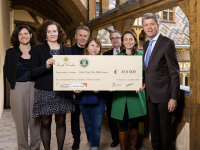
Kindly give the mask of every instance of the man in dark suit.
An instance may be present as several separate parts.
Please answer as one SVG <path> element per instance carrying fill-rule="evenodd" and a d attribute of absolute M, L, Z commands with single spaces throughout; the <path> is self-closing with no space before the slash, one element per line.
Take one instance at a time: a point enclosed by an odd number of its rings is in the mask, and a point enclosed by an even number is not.
<path fill-rule="evenodd" d="M 111 144 L 111 147 L 115 147 L 117 146 L 119 142 L 118 129 L 117 123 L 114 123 L 114 119 L 110 117 L 112 104 L 113 98 L 113 92 L 110 92 L 109 95 L 109 102 L 106 103 L 107 111 L 107 116 L 110 129 L 113 141 Z M 110 36 L 111 44 L 112 42 L 113 49 L 110 50 L 105 52 L 103 55 L 115 55 L 119 53 L 120 53 L 121 41 L 121 33 L 119 31 L 115 30 L 113 31 L 111 31 Z"/>
<path fill-rule="evenodd" d="M 76 30 L 75 35 L 76 40 L 77 38 L 77 43 L 71 47 L 72 55 L 84 55 L 84 51 L 85 45 L 89 37 L 90 33 L 89 27 L 81 25 Z M 74 142 L 72 146 L 72 150 L 77 150 L 79 149 L 80 141 L 80 120 L 79 122 L 80 114 L 81 111 L 78 104 L 76 104 L 75 107 L 75 112 L 71 113 L 71 130 L 74 140 Z"/>
<path fill-rule="evenodd" d="M 172 145 L 171 134 L 172 116 L 172 112 L 176 109 L 177 105 L 177 100 L 179 100 L 180 84 L 180 78 L 179 67 L 176 52 L 174 41 L 166 37 L 159 33 L 159 27 L 158 20 L 156 15 L 152 13 L 147 13 L 142 17 L 142 21 L 144 29 L 144 31 L 149 38 L 149 40 L 145 42 L 143 46 L 144 52 L 143 56 L 144 63 L 145 77 L 145 81 L 146 95 L 150 119 L 151 139 L 153 150 L 171 150 Z"/>

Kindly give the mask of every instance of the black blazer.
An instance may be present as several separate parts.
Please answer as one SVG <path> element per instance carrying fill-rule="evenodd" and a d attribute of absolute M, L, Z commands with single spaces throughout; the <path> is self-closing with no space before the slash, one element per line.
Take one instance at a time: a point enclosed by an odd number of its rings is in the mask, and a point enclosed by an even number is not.
<path fill-rule="evenodd" d="M 77 42 L 76 44 L 71 47 L 70 48 L 73 56 L 74 55 L 78 55 L 77 46 Z"/>
<path fill-rule="evenodd" d="M 147 69 L 144 64 L 145 76 L 146 96 L 147 100 L 151 99 L 152 102 L 157 103 L 163 103 L 167 102 L 171 99 L 179 100 L 180 92 L 180 72 L 177 58 L 175 46 L 174 41 L 160 34 L 160 35 L 157 41 L 151 54 Z M 144 51 L 143 56 L 145 59 L 145 55 L 150 41 L 146 41 L 143 46 Z"/>
<path fill-rule="evenodd" d="M 103 53 L 103 55 L 113 55 L 113 49 L 109 50 Z"/>
<path fill-rule="evenodd" d="M 49 69 L 46 68 L 46 63 L 47 59 L 51 58 L 53 56 L 49 46 L 46 42 L 45 44 L 35 46 L 33 49 L 31 58 L 30 63 L 30 67 L 31 77 L 35 79 L 36 80 L 35 87 L 37 89 L 49 91 L 52 91 L 53 89 L 53 67 L 52 67 Z M 62 55 L 70 55 L 72 54 L 70 48 L 66 47 L 67 46 L 60 45 L 61 56 Z"/>
<path fill-rule="evenodd" d="M 16 80 L 17 73 L 18 63 L 20 51 L 18 46 L 16 47 L 11 48 L 6 51 L 5 60 L 3 69 L 4 75 L 4 84 L 6 81 L 6 76 L 10 85 L 10 88 L 13 89 L 15 88 Z"/>

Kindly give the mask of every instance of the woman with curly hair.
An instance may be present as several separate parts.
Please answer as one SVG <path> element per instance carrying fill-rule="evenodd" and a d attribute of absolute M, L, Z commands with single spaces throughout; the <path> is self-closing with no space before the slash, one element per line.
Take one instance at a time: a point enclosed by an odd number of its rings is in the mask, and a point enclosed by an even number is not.
<path fill-rule="evenodd" d="M 40 148 L 41 139 L 40 136 L 40 122 L 39 118 L 32 118 L 32 112 L 34 96 L 34 81 L 30 74 L 29 66 L 30 64 L 30 59 L 32 52 L 32 45 L 35 45 L 34 34 L 30 27 L 23 25 L 18 25 L 14 30 L 11 37 L 11 42 L 14 47 L 7 50 L 5 58 L 4 71 L 5 77 L 7 78 L 10 85 L 10 98 L 11 110 L 13 118 L 15 123 L 17 135 L 18 150 L 35 150 Z M 28 143 L 28 126 L 30 131 L 30 146 Z"/>
<path fill-rule="evenodd" d="M 42 140 L 45 150 L 50 150 L 51 130 L 52 115 L 55 114 L 56 130 L 56 134 L 57 140 L 58 150 L 62 150 L 64 142 L 66 130 L 66 126 L 65 122 L 66 114 L 74 111 L 75 107 L 72 98 L 72 92 L 53 91 L 53 64 L 55 64 L 55 60 L 51 57 L 54 55 L 71 55 L 71 50 L 67 47 L 60 44 L 66 40 L 66 35 L 64 31 L 59 24 L 51 20 L 46 20 L 38 29 L 36 35 L 39 42 L 45 43 L 46 44 L 39 45 L 34 47 L 30 65 L 31 72 L 31 76 L 36 79 L 35 86 L 35 96 L 33 106 L 33 117 L 37 117 L 41 116 L 41 136 Z"/>

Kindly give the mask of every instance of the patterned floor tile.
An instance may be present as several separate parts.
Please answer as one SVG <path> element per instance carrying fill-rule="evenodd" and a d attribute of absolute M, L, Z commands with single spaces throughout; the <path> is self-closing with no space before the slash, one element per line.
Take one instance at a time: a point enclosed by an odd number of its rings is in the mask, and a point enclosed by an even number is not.
<path fill-rule="evenodd" d="M 17 150 L 17 140 L 16 135 L 15 126 L 10 109 L 6 110 L 4 110 L 2 117 L 0 121 L 0 150 Z M 104 119 L 102 126 L 101 139 L 100 146 L 99 150 L 120 150 L 120 148 L 119 146 L 115 148 L 111 148 L 110 145 L 112 141 L 111 136 L 109 130 L 108 124 L 106 119 Z M 72 148 L 73 140 L 71 132 L 70 114 L 67 114 L 66 119 L 66 124 L 67 128 L 65 141 L 63 150 L 71 150 Z M 80 150 L 89 150 L 83 121 L 82 117 L 81 115 L 80 119 L 81 139 Z M 56 127 L 55 124 L 55 120 L 53 117 L 52 123 L 52 127 L 51 146 L 51 150 L 57 150 L 57 145 L 55 132 Z M 42 143 L 41 144 L 41 150 L 44 150 Z M 145 150 L 147 149 L 142 148 L 139 150 Z"/>

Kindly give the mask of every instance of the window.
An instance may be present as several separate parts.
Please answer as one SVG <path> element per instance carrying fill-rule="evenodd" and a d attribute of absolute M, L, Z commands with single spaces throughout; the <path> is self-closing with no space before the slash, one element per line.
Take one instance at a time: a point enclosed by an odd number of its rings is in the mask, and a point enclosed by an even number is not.
<path fill-rule="evenodd" d="M 109 10 L 109 1 L 104 0 L 106 1 L 103 0 L 99 1 L 101 0 L 96 0 L 94 1 L 96 5 L 97 6 L 93 9 L 95 9 L 95 16 L 98 17 L 100 13 L 100 11 L 105 12 Z"/>
<path fill-rule="evenodd" d="M 99 16 L 100 8 L 100 0 L 95 0 L 96 2 L 96 12 L 95 10 L 96 13 L 96 17 Z"/>
<path fill-rule="evenodd" d="M 171 8 L 170 8 L 166 10 L 163 10 L 162 13 L 161 19 L 164 21 L 171 21 L 175 22 L 175 7 Z"/>

